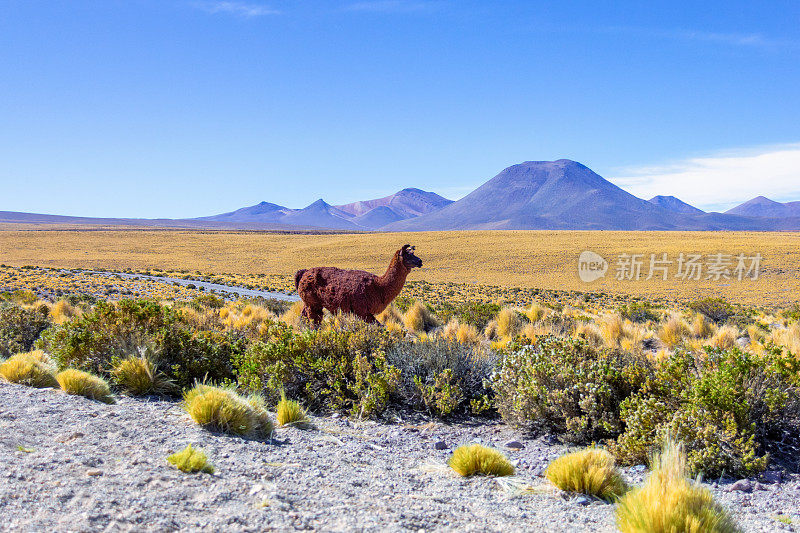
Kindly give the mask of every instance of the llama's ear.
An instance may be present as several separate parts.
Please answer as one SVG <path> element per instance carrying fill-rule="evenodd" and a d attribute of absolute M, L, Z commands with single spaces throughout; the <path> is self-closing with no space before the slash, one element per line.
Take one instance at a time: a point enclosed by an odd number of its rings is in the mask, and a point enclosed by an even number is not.
<path fill-rule="evenodd" d="M 410 244 L 406 244 L 402 246 L 401 250 L 400 250 L 402 254 L 406 254 L 407 253 L 409 248 L 411 247 Z"/>

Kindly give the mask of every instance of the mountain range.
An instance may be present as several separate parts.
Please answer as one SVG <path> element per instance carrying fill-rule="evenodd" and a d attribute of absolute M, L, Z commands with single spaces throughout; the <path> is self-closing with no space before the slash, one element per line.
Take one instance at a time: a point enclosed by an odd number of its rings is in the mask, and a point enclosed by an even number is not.
<path fill-rule="evenodd" d="M 656 196 L 648 201 L 638 198 L 603 178 L 582 164 L 566 159 L 553 161 L 530 161 L 510 166 L 463 198 L 453 202 L 435 193 L 409 187 L 386 197 L 333 206 L 320 199 L 302 209 L 293 209 L 265 201 L 227 213 L 191 219 L 129 219 L 74 217 L 13 212 L 0 212 L 0 222 L 55 223 L 258 229 L 270 230 L 391 231 L 511 229 L 630 230 L 800 230 L 800 202 L 779 203 L 760 196 L 722 213 L 707 213 L 671 196 Z"/>

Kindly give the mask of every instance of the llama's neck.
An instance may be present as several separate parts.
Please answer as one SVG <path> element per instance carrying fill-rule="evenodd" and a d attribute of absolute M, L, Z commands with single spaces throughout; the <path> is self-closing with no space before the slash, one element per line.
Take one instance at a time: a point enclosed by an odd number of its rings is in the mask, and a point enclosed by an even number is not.
<path fill-rule="evenodd" d="M 392 259 L 388 268 L 384 275 L 378 278 L 378 282 L 383 290 L 383 304 L 388 305 L 401 291 L 406 280 L 407 276 L 410 271 L 402 262 L 398 254 L 395 254 Z"/>

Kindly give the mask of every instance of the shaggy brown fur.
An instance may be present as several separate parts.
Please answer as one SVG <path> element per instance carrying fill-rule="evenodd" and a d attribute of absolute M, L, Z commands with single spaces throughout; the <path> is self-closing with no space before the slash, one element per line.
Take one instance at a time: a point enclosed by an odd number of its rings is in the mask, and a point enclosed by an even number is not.
<path fill-rule="evenodd" d="M 345 270 L 333 267 L 318 267 L 300 270 L 295 275 L 295 282 L 298 293 L 305 304 L 302 315 L 317 324 L 321 322 L 323 308 L 333 313 L 340 311 L 354 314 L 367 322 L 376 322 L 374 315 L 381 313 L 401 291 L 407 276 L 413 267 L 422 267 L 422 262 L 414 253 L 414 247 L 407 244 L 395 253 L 385 274 L 381 276 L 358 270 Z"/>

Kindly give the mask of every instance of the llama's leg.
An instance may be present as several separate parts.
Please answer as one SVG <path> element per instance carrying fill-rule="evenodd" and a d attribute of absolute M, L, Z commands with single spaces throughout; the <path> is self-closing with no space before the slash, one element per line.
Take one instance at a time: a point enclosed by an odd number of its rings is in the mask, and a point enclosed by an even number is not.
<path fill-rule="evenodd" d="M 308 320 L 314 325 L 316 326 L 320 324 L 322 320 L 323 314 L 321 309 L 315 309 L 305 305 L 302 311 L 301 315 Z"/>

